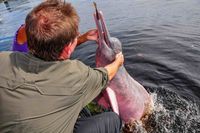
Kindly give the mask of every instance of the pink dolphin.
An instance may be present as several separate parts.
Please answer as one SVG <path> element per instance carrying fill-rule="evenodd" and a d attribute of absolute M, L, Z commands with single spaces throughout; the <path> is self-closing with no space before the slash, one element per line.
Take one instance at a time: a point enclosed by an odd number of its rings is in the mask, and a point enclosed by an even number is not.
<path fill-rule="evenodd" d="M 132 122 L 135 120 L 139 120 L 148 112 L 150 105 L 152 101 L 150 96 L 144 87 L 131 77 L 126 70 L 124 66 L 122 66 L 114 78 L 109 82 L 108 86 L 104 92 L 97 98 L 99 104 L 107 108 L 108 107 L 112 107 L 113 111 L 119 114 L 123 121 L 127 123 Z M 97 10 L 96 5 L 95 3 L 94 3 L 96 11 L 94 15 L 95 20 L 99 36 L 98 43 L 98 47 L 96 51 L 96 66 L 98 67 L 102 67 L 110 63 L 114 60 L 116 54 L 122 51 L 122 45 L 120 41 L 116 38 L 110 37 L 110 35 L 105 24 L 105 23 L 102 12 Z"/>

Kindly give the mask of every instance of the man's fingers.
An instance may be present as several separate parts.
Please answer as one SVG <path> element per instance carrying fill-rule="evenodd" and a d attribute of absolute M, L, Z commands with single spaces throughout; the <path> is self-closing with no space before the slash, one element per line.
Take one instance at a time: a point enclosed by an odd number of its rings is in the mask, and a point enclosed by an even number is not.
<path fill-rule="evenodd" d="M 116 54 L 116 58 L 121 57 L 119 56 L 123 56 L 122 52 L 121 51 L 120 53 Z"/>

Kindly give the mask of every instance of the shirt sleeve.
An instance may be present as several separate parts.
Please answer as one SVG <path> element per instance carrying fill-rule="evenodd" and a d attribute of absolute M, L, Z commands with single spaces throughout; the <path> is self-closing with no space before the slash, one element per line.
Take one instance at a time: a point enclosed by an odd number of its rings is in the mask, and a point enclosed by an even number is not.
<path fill-rule="evenodd" d="M 86 89 L 85 93 L 84 106 L 86 105 L 99 95 L 102 90 L 106 88 L 107 85 L 109 80 L 108 79 L 108 73 L 106 69 L 102 67 L 100 68 L 94 68 L 94 69 L 89 67 L 88 71 L 88 75 L 85 85 L 85 89 Z"/>

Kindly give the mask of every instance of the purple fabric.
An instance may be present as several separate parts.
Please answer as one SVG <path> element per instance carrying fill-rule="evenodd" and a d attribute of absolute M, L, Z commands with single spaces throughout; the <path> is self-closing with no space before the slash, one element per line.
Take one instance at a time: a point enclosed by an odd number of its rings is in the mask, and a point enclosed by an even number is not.
<path fill-rule="evenodd" d="M 19 30 L 23 25 L 21 25 L 17 31 L 16 31 L 13 43 L 12 48 L 11 50 L 14 51 L 24 52 L 28 52 L 28 49 L 27 42 L 23 43 L 25 44 L 20 44 L 17 42 L 17 38 Z"/>

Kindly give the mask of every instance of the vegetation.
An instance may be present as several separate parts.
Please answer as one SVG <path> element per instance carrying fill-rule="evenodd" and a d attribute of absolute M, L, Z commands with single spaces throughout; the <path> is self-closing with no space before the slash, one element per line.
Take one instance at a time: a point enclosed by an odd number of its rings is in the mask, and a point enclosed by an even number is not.
<path fill-rule="evenodd" d="M 100 106 L 95 102 L 92 102 L 88 104 L 87 107 L 91 113 L 91 114 L 95 115 L 93 114 L 98 114 L 102 112 L 103 112 L 103 108 Z"/>

